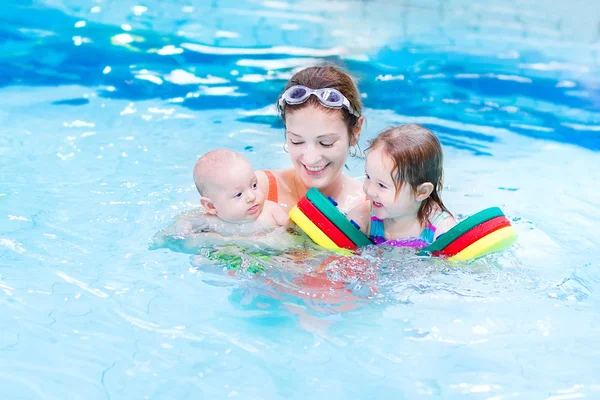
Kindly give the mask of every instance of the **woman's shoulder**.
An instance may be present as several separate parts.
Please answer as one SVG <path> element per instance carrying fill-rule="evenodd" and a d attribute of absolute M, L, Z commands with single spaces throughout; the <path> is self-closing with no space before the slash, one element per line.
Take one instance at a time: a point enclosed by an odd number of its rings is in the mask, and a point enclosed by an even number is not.
<path fill-rule="evenodd" d="M 368 201 L 362 201 L 350 210 L 347 214 L 347 218 L 356 222 L 360 226 L 360 230 L 365 234 L 368 234 L 369 226 L 369 221 L 371 217 L 371 213 L 370 204 Z"/>
<path fill-rule="evenodd" d="M 362 189 L 363 182 L 359 180 L 356 178 L 344 175 L 344 183 L 349 186 L 353 188 L 357 188 Z"/>
<path fill-rule="evenodd" d="M 347 214 L 348 218 L 357 220 L 357 218 L 363 220 L 370 219 L 371 214 L 371 210 L 370 203 L 365 200 L 358 202 L 355 206 L 351 208 Z"/>
<path fill-rule="evenodd" d="M 262 170 L 256 171 L 257 178 L 260 186 L 267 196 L 267 199 L 272 200 L 277 199 L 277 202 L 287 210 L 293 206 L 298 201 L 293 198 L 291 188 L 293 184 L 293 169 L 282 169 L 280 170 Z"/>
<path fill-rule="evenodd" d="M 262 181 L 267 182 L 269 178 L 269 176 L 273 176 L 278 182 L 286 183 L 290 178 L 292 169 L 285 169 L 271 170 L 264 169 L 260 170 L 256 170 L 256 174 L 260 184 Z"/>
<path fill-rule="evenodd" d="M 365 207 L 368 209 L 370 204 L 362 188 L 362 182 L 350 177 L 345 177 L 344 188 L 344 192 L 343 199 L 340 203 L 340 208 L 344 211 L 348 211 L 360 206 Z"/>
<path fill-rule="evenodd" d="M 279 176 L 280 174 L 280 170 L 269 170 L 263 169 L 261 170 L 256 170 L 255 173 L 260 187 L 266 192 L 270 190 L 273 183 L 276 185 L 281 180 Z"/>

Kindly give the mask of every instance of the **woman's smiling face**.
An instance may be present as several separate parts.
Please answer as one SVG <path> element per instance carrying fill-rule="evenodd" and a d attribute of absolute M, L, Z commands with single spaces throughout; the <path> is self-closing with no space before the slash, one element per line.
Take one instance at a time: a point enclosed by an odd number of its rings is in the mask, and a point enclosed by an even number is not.
<path fill-rule="evenodd" d="M 340 178 L 348 153 L 349 147 L 356 142 L 350 143 L 348 129 L 341 116 L 341 111 L 331 112 L 320 107 L 308 106 L 290 113 L 286 116 L 286 141 L 290 157 L 296 171 L 296 176 L 308 187 L 314 187 L 320 189 L 326 188 L 333 182 Z"/>

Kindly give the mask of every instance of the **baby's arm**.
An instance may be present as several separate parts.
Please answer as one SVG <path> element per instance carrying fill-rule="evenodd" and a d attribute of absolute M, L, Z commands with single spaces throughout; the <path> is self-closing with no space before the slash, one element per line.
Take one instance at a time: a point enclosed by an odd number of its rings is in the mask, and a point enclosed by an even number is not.
<path fill-rule="evenodd" d="M 361 232 L 368 236 L 369 223 L 370 217 L 370 202 L 365 201 L 360 204 L 352 209 L 346 216 L 348 220 L 354 220 L 360 227 Z"/>
<path fill-rule="evenodd" d="M 288 213 L 278 204 L 269 200 L 265 201 L 265 206 L 266 210 L 262 210 L 270 214 L 273 220 L 277 226 L 282 226 L 286 227 L 291 225 L 291 222 Z"/>
<path fill-rule="evenodd" d="M 213 233 L 225 236 L 247 236 L 255 234 L 259 228 L 254 223 L 241 224 L 237 224 L 225 221 L 214 215 L 197 211 L 192 213 L 187 213 L 177 218 L 176 222 L 164 231 L 166 235 L 177 237 L 185 237 L 190 234 Z"/>
<path fill-rule="evenodd" d="M 195 209 L 193 210 L 187 211 L 176 217 L 175 221 L 161 232 L 161 235 L 173 237 L 184 237 L 197 231 L 203 229 L 201 221 L 205 220 L 204 217 L 204 211 L 201 209 Z"/>

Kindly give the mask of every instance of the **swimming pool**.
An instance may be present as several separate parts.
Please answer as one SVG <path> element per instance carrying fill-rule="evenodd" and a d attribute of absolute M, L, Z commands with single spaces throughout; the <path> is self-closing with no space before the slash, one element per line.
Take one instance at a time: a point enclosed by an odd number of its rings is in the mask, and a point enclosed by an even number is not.
<path fill-rule="evenodd" d="M 589 0 L 560 5 L 508 2 L 478 5 L 465 1 L 223 1 L 119 2 L 71 0 L 7 1 L 1 18 L 0 91 L 0 394 L 6 399 L 233 398 L 314 398 L 567 399 L 600 397 L 600 381 L 593 371 L 600 362 L 598 226 L 600 148 L 599 7 Z M 243 152 L 257 168 L 279 168 L 290 162 L 282 150 L 283 134 L 272 105 L 292 70 L 322 60 L 340 62 L 356 76 L 364 98 L 367 122 L 363 142 L 391 123 L 420 122 L 438 132 L 446 153 L 445 203 L 461 217 L 489 206 L 501 206 L 521 236 L 514 250 L 456 270 L 404 254 L 401 266 L 382 265 L 376 278 L 381 290 L 375 298 L 343 299 L 346 311 L 322 299 L 301 297 L 298 283 L 279 270 L 271 275 L 279 290 L 246 276 L 233 278 L 207 267 L 192 254 L 172 248 L 150 249 L 153 236 L 198 202 L 190 171 L 199 153 L 223 145 Z M 362 175 L 359 162 L 348 164 L 351 175 Z"/>

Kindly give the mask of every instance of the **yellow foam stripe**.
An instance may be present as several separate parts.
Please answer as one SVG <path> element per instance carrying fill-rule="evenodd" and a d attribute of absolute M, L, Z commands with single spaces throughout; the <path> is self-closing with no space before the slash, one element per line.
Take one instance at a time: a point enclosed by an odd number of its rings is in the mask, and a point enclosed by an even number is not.
<path fill-rule="evenodd" d="M 516 232 L 514 230 L 511 226 L 506 226 L 491 233 L 473 243 L 455 255 L 448 259 L 453 261 L 474 259 L 494 252 L 503 250 L 509 247 L 515 243 L 517 238 Z"/>
<path fill-rule="evenodd" d="M 289 216 L 314 242 L 323 247 L 330 250 L 340 250 L 342 249 L 338 246 L 324 233 L 295 205 L 289 212 Z"/>

